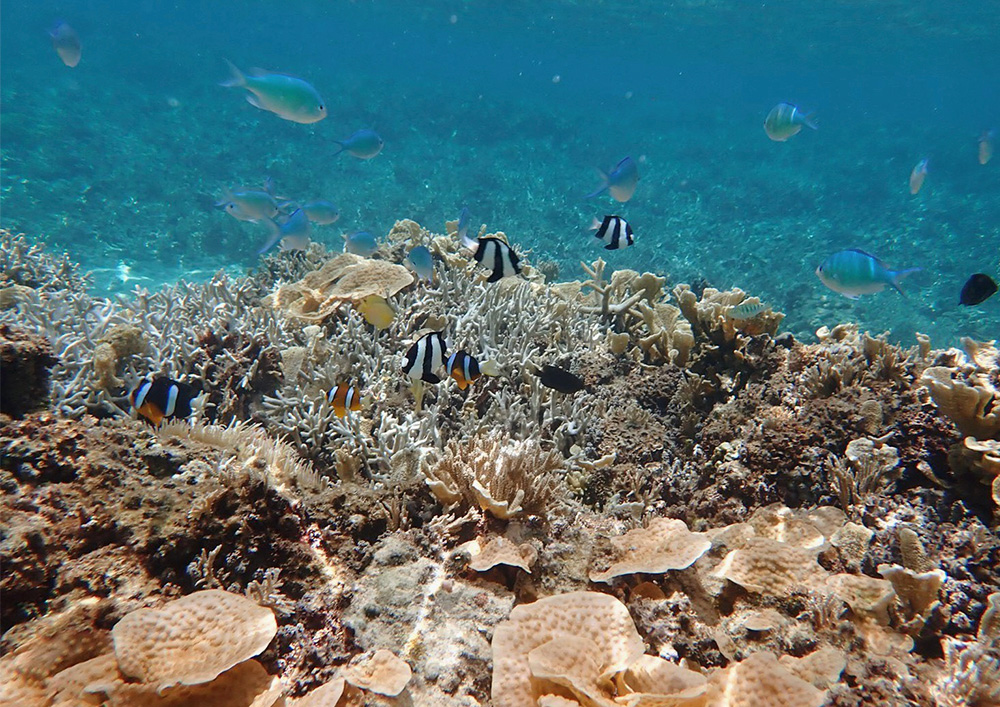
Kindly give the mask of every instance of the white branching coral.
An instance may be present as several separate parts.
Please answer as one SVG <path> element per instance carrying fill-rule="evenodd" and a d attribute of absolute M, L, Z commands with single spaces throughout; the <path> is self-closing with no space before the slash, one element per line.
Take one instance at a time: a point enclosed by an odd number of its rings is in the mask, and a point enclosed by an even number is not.
<path fill-rule="evenodd" d="M 944 652 L 945 672 L 930 688 L 938 707 L 989 707 L 1000 704 L 1000 661 L 995 655 L 991 655 L 986 645 L 976 642 L 966 642 L 948 637 L 942 640 L 942 647 Z"/>

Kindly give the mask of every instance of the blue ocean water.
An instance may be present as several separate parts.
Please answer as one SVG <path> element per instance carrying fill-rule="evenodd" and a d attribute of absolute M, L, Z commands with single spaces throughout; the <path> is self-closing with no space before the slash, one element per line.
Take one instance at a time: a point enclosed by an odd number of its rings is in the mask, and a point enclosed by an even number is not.
<path fill-rule="evenodd" d="M 580 262 L 603 257 L 614 267 L 650 270 L 678 281 L 742 288 L 787 313 L 786 327 L 802 337 L 824 324 L 852 321 L 910 343 L 914 330 L 930 333 L 936 346 L 955 344 L 960 336 L 995 337 L 1000 331 L 1000 295 L 973 309 L 957 306 L 960 285 L 975 271 L 1000 277 L 1000 155 L 984 166 L 977 162 L 977 137 L 1000 126 L 1000 7 L 996 2 L 835 2 L 711 0 L 680 2 L 235 2 L 10 2 L 0 5 L 0 225 L 67 251 L 95 273 L 99 289 L 110 291 L 254 268 L 266 229 L 233 219 L 213 206 L 226 187 L 260 184 L 268 176 L 282 195 L 335 201 L 343 214 L 338 224 L 314 229 L 314 238 L 339 249 L 342 233 L 363 229 L 382 235 L 400 218 L 411 218 L 437 232 L 465 206 L 492 230 L 503 230 L 531 262 L 554 261 L 563 280 L 582 277 Z M 312 126 L 292 123 L 246 104 L 243 91 L 218 86 L 229 74 L 225 61 L 300 75 L 323 94 L 330 115 Z M 823 287 L 813 270 L 829 253 L 854 246 L 870 250 L 892 267 L 923 267 L 905 282 L 906 298 L 890 290 L 851 301 Z M 627 155 L 638 161 L 641 179 L 631 202 L 582 198 L 598 184 L 593 167 L 609 168 Z M 770 107 L 784 100 L 816 112 L 820 126 L 778 144 L 767 139 L 761 124 Z M 609 254 L 585 230 L 592 217 L 622 214 L 636 231 L 636 246 Z M 361 128 L 375 128 L 386 141 L 384 152 L 368 162 L 335 153 L 339 141 Z M 76 28 L 84 50 L 77 68 L 62 65 L 46 32 L 60 18 Z M 909 170 L 924 157 L 931 169 L 919 195 L 908 193 Z"/>

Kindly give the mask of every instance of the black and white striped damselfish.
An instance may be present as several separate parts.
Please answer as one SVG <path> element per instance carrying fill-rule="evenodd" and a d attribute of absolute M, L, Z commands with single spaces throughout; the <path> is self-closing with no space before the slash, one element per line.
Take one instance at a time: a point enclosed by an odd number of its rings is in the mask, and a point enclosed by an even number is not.
<path fill-rule="evenodd" d="M 188 385 L 165 377 L 152 380 L 144 380 L 130 393 L 129 400 L 136 413 L 153 424 L 158 426 L 164 419 L 187 418 L 192 412 L 191 402 L 196 396 L 196 391 Z"/>
<path fill-rule="evenodd" d="M 622 217 L 614 215 L 606 215 L 602 221 L 593 219 L 590 229 L 595 231 L 595 237 L 605 243 L 605 249 L 612 250 L 619 249 L 633 245 L 634 241 L 632 228 Z"/>
<path fill-rule="evenodd" d="M 419 380 L 434 384 L 439 383 L 442 379 L 434 372 L 444 367 L 444 356 L 447 350 L 447 346 L 444 339 L 443 332 L 431 332 L 422 336 L 407 350 L 402 368 L 403 373 L 413 380 Z"/>
<path fill-rule="evenodd" d="M 466 236 L 462 242 L 465 247 L 473 250 L 475 261 L 492 272 L 486 281 L 491 283 L 496 282 L 505 277 L 515 276 L 520 273 L 519 258 L 506 241 L 494 236 L 484 236 L 474 240 Z"/>
<path fill-rule="evenodd" d="M 346 383 L 339 383 L 329 391 L 327 396 L 335 415 L 339 418 L 344 418 L 348 412 L 358 412 L 361 408 L 361 392 L 356 386 Z"/>

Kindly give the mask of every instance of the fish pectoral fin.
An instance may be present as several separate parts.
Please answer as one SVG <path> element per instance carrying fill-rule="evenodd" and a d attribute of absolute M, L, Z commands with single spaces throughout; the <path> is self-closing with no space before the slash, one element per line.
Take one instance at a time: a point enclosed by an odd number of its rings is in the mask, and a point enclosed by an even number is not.
<path fill-rule="evenodd" d="M 266 110 L 259 100 L 257 96 L 252 93 L 248 93 L 246 97 L 246 101 L 253 106 L 257 108 L 262 110 Z"/>

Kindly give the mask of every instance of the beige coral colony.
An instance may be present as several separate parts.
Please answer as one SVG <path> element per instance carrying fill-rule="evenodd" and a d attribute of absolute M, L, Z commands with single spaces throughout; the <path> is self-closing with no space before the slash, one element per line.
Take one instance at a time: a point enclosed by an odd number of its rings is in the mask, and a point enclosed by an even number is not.
<path fill-rule="evenodd" d="M 436 705 L 514 707 L 746 707 L 893 706 L 984 707 L 1000 704 L 1000 367 L 994 342 L 963 341 L 961 348 L 937 349 L 923 336 L 908 350 L 849 325 L 820 329 L 811 345 L 779 332 L 782 317 L 743 292 L 673 286 L 656 274 L 611 269 L 601 260 L 585 266 L 587 281 L 552 284 L 533 266 L 491 284 L 460 250 L 452 222 L 441 235 L 400 220 L 371 258 L 311 250 L 268 256 L 256 273 L 107 299 L 92 296 L 77 266 L 7 232 L 2 235 L 0 335 L 3 361 L 2 474 L 2 644 L 0 701 L 3 705 L 230 706 Z M 438 384 L 415 385 L 401 370 L 404 352 L 424 334 L 441 331 L 448 348 L 496 363 L 496 370 L 461 388 L 444 371 Z M 183 381 L 199 393 L 192 414 L 153 425 L 132 412 L 128 392 L 153 374 Z M 433 281 L 418 281 L 398 262 L 417 243 L 429 247 L 437 262 Z M 374 294 L 389 301 L 393 321 L 376 329 L 364 318 L 361 303 Z M 541 383 L 545 366 L 556 366 L 580 378 L 583 388 L 568 393 Z M 335 414 L 328 392 L 340 383 L 356 386 L 362 405 Z"/>

